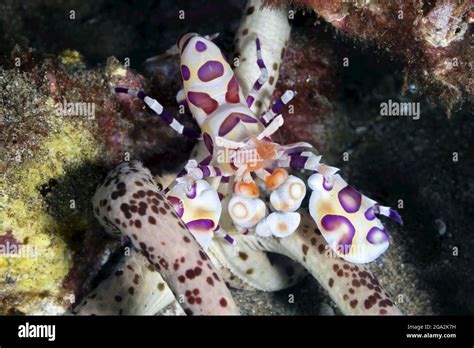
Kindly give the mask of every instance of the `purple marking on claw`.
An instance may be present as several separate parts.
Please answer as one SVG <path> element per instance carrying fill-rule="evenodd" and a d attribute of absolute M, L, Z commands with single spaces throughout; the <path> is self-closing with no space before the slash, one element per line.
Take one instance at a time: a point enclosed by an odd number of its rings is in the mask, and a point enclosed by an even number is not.
<path fill-rule="evenodd" d="M 179 217 L 182 217 L 184 213 L 184 207 L 182 201 L 178 198 L 173 196 L 169 196 L 168 199 L 172 204 L 175 210 Z"/>
<path fill-rule="evenodd" d="M 195 198 L 197 193 L 196 186 L 197 186 L 196 183 L 193 183 L 191 187 L 191 191 L 188 193 L 186 193 L 186 196 L 191 199 L 194 199 Z"/>
<path fill-rule="evenodd" d="M 323 185 L 322 185 L 325 190 L 327 191 L 331 191 L 334 185 L 334 183 L 333 182 L 329 182 L 326 178 L 323 178 Z"/>
<path fill-rule="evenodd" d="M 195 47 L 198 52 L 202 52 L 206 50 L 207 48 L 207 47 L 205 43 L 201 41 L 197 41 Z"/>
<path fill-rule="evenodd" d="M 343 216 L 327 214 L 321 220 L 321 225 L 326 231 L 331 232 L 337 230 L 342 229 L 343 235 L 338 242 L 338 250 L 345 254 L 349 252 L 351 247 L 353 238 L 355 234 L 355 229 L 353 225 L 350 220 Z"/>
<path fill-rule="evenodd" d="M 214 228 L 214 223 L 212 220 L 208 219 L 198 219 L 189 222 L 185 225 L 190 229 L 193 230 L 202 231 L 206 231 L 213 230 Z"/>
<path fill-rule="evenodd" d="M 381 244 L 387 241 L 389 241 L 390 237 L 385 229 L 381 229 L 377 227 L 372 227 L 369 231 L 366 237 L 367 241 L 372 244 Z"/>
<path fill-rule="evenodd" d="M 403 221 L 400 215 L 394 210 L 390 208 L 389 218 L 390 218 L 397 222 L 398 224 L 403 225 Z"/>
<path fill-rule="evenodd" d="M 181 68 L 182 76 L 185 81 L 189 80 L 190 76 L 190 72 L 189 68 L 185 65 L 181 65 Z"/>
<path fill-rule="evenodd" d="M 217 61 L 208 61 L 199 68 L 198 72 L 198 76 L 200 80 L 204 82 L 208 82 L 213 80 L 223 75 L 224 71 L 224 67 L 223 67 L 222 63 L 221 63 Z"/>
<path fill-rule="evenodd" d="M 222 172 L 220 168 L 216 167 L 214 169 L 216 173 L 216 176 L 221 176 L 222 174 Z"/>
<path fill-rule="evenodd" d="M 361 205 L 361 203 L 362 195 L 352 187 L 348 185 L 339 192 L 338 195 L 339 201 L 344 210 L 348 213 L 354 213 L 358 211 Z"/>
<path fill-rule="evenodd" d="M 366 219 L 370 221 L 375 219 L 376 218 L 374 210 L 374 207 L 369 207 L 371 208 L 368 208 L 364 214 L 366 218 Z"/>

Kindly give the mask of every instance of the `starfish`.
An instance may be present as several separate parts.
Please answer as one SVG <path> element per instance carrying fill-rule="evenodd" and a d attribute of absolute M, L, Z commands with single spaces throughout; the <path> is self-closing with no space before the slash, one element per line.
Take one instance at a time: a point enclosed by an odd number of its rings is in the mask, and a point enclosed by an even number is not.
<path fill-rule="evenodd" d="M 148 169 L 144 168 L 139 161 L 129 162 L 124 162 L 111 172 L 106 179 L 98 188 L 93 200 L 94 214 L 109 234 L 118 237 L 126 236 L 130 239 L 134 249 L 142 254 L 149 263 L 134 271 L 132 265 L 126 265 L 132 273 L 124 280 L 138 281 L 143 274 L 148 273 L 146 278 L 152 277 L 149 273 L 151 267 L 157 270 L 176 297 L 185 296 L 185 300 L 181 304 L 186 314 L 190 315 L 231 314 L 235 315 L 239 313 L 230 293 L 222 279 L 218 275 L 212 263 L 173 209 L 172 205 L 158 188 Z M 119 271 L 118 281 L 113 284 L 109 297 L 113 298 L 118 309 L 117 314 L 121 313 L 121 304 L 130 300 L 123 297 L 121 276 Z M 128 283 L 129 287 L 126 296 L 134 296 L 133 284 Z"/>

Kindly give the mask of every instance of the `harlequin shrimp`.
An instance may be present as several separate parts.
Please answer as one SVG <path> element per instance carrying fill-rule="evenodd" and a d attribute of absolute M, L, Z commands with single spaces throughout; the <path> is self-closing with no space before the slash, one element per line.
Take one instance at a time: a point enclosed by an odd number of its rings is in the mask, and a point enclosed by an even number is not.
<path fill-rule="evenodd" d="M 203 161 L 189 160 L 174 184 L 167 191 L 168 198 L 173 204 L 178 214 L 206 251 L 216 233 L 231 243 L 235 243 L 235 238 L 225 232 L 220 221 L 222 216 L 228 214 L 237 231 L 244 235 L 253 234 L 262 237 L 286 238 L 296 231 L 301 221 L 299 210 L 307 191 L 304 181 L 298 177 L 290 174 L 291 170 L 304 170 L 313 173 L 308 180 L 308 186 L 312 191 L 309 204 L 309 212 L 330 247 L 337 255 L 350 262 L 365 263 L 375 259 L 386 250 L 389 244 L 389 235 L 376 215 L 384 215 L 402 224 L 400 216 L 392 209 L 381 205 L 354 189 L 337 173 L 338 169 L 324 164 L 312 145 L 304 142 L 282 145 L 272 141 L 271 137 L 284 123 L 281 113 L 295 95 L 290 89 L 273 103 L 272 107 L 260 117 L 251 111 L 261 89 L 268 81 L 268 70 L 262 58 L 260 39 L 256 39 L 256 63 L 261 73 L 245 97 L 237 79 L 221 51 L 212 41 L 213 37 L 189 33 L 180 38 L 175 49 L 180 55 L 183 88 L 177 95 L 178 102 L 186 103 L 200 128 L 199 133 L 182 125 L 156 100 L 142 92 L 122 87 L 115 87 L 112 91 L 137 96 L 172 128 L 181 135 L 202 140 L 208 152 Z M 269 205 L 261 199 L 269 196 Z"/>

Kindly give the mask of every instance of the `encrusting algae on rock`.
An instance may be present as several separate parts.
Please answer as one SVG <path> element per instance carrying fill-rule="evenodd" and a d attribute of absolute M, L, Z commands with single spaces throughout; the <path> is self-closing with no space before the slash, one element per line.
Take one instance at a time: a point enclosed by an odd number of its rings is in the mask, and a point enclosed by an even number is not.
<path fill-rule="evenodd" d="M 116 74 L 112 72 L 122 69 L 116 60 L 110 59 L 106 67 L 93 70 L 85 70 L 80 53 L 75 51 L 65 52 L 58 58 L 37 60 L 30 51 L 26 52 L 17 48 L 11 57 L 20 57 L 21 66 L 0 71 L 0 80 L 3 84 L 3 95 L 0 101 L 0 114 L 2 154 L 0 168 L 0 313 L 51 314 L 63 313 L 99 268 L 99 264 L 111 245 L 116 244 L 102 237 L 90 237 L 88 230 L 97 225 L 92 216 L 90 201 L 96 186 L 104 172 L 103 165 L 116 159 L 121 150 L 114 147 L 113 140 L 118 135 L 127 136 L 127 123 L 110 118 L 117 113 L 116 102 L 109 97 L 108 79 L 130 78 L 132 73 Z M 60 109 L 59 105 L 71 105 L 93 104 L 94 115 L 79 115 L 66 112 L 73 109 Z"/>
<path fill-rule="evenodd" d="M 3 231 L 11 231 L 20 244 L 17 257 L 0 257 L 0 277 L 8 280 L 3 288 L 5 298 L 10 299 L 9 294 L 36 293 L 42 296 L 52 296 L 61 301 L 57 296 L 61 296 L 61 283 L 71 267 L 72 256 L 65 240 L 64 231 L 83 228 L 88 224 L 87 217 L 76 217 L 74 212 L 69 219 L 62 222 L 47 212 L 44 199 L 38 189 L 45 181 L 65 175 L 68 165 L 84 160 L 90 160 L 97 156 L 97 151 L 93 149 L 93 137 L 86 132 L 82 133 L 69 125 L 63 125 L 57 134 L 45 140 L 36 153 L 38 157 L 19 167 L 8 171 L 2 179 L 1 184 L 4 191 L 4 197 L 5 205 L 0 213 L 1 226 Z M 21 301 L 21 308 L 16 308 L 28 312 L 35 307 L 35 301 Z M 49 157 L 49 162 L 41 159 L 45 157 Z"/>

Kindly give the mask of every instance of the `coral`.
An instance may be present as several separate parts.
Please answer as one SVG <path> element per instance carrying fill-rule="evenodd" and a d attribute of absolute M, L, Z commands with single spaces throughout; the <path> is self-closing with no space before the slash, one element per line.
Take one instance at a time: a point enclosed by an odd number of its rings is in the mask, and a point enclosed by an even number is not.
<path fill-rule="evenodd" d="M 406 69 L 407 89 L 410 82 L 419 81 L 433 101 L 444 106 L 449 114 L 451 110 L 456 104 L 461 103 L 474 93 L 471 69 L 471 61 L 470 44 L 467 38 L 473 30 L 469 23 L 472 11 L 468 1 L 398 1 L 340 1 L 300 0 L 291 2 L 300 8 L 311 8 L 326 21 L 335 27 L 339 33 L 355 40 L 366 46 L 374 44 L 382 50 L 390 53 L 404 62 Z M 265 1 L 272 6 L 286 5 L 287 1 Z"/>
<path fill-rule="evenodd" d="M 86 70 L 78 52 L 70 52 L 60 57 L 37 57 L 33 51 L 16 48 L 12 53 L 12 61 L 18 58 L 21 66 L 0 71 L 0 79 L 3 85 L 0 113 L 2 128 L 0 139 L 3 149 L 1 163 L 0 191 L 2 200 L 0 206 L 1 236 L 10 233 L 20 244 L 19 256 L 4 256 L 0 258 L 1 298 L 1 312 L 19 311 L 26 313 L 62 312 L 75 299 L 69 295 L 80 295 L 82 289 L 98 269 L 107 249 L 115 244 L 102 238 L 90 240 L 89 236 L 94 225 L 90 203 L 96 184 L 104 172 L 102 167 L 122 153 L 114 149 L 112 140 L 117 133 L 126 133 L 126 123 L 118 121 L 106 127 L 107 118 L 117 108 L 116 101 L 109 98 L 108 75 L 115 82 L 113 74 L 107 75 L 108 71 L 116 71 L 120 66 L 112 59 L 104 69 Z M 70 103 L 89 103 L 95 107 L 94 113 L 89 115 L 69 114 L 59 107 Z M 80 252 L 89 242 L 90 247 L 85 255 Z M 83 273 L 80 269 L 88 269 L 89 273 Z M 83 242 L 77 242 L 78 236 Z"/>

